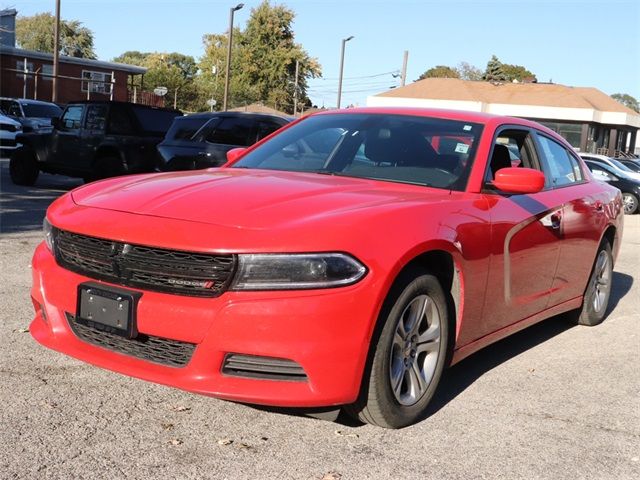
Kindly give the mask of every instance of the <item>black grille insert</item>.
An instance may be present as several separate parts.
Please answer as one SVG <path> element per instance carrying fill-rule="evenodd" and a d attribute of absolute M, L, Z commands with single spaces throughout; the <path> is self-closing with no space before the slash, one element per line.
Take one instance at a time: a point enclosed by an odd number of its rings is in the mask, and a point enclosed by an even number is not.
<path fill-rule="evenodd" d="M 75 316 L 66 312 L 67 323 L 78 338 L 88 343 L 126 355 L 166 366 L 177 367 L 184 367 L 190 360 L 195 348 L 195 344 L 148 335 L 140 334 L 133 340 L 76 322 Z"/>
<path fill-rule="evenodd" d="M 292 381 L 307 381 L 307 376 L 303 368 L 293 360 L 278 358 L 229 353 L 225 357 L 222 369 L 222 373 L 233 376 L 238 376 L 252 378 Z"/>
<path fill-rule="evenodd" d="M 232 279 L 236 266 L 236 256 L 231 254 L 209 254 L 157 248 L 114 241 L 92 237 L 54 229 L 54 246 L 56 260 L 62 267 L 85 276 L 127 286 L 137 287 L 149 290 L 193 296 L 215 297 L 226 291 Z"/>

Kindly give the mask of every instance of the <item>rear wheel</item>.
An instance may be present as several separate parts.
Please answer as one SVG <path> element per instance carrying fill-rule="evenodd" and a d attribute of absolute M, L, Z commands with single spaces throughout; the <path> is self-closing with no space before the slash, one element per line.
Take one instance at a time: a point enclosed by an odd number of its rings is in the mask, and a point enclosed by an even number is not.
<path fill-rule="evenodd" d="M 387 428 L 400 428 L 415 423 L 425 416 L 427 407 L 435 392 L 444 368 L 448 344 L 448 315 L 446 298 L 438 279 L 424 270 L 414 269 L 405 273 L 391 292 L 381 315 L 384 325 L 372 353 L 373 358 L 363 380 L 363 385 L 359 401 L 347 408 L 348 412 L 362 421 Z"/>
<path fill-rule="evenodd" d="M 34 185 L 39 175 L 39 168 L 35 154 L 31 149 L 23 147 L 15 150 L 11 156 L 9 165 L 10 175 L 12 182 L 17 185 L 30 186 Z"/>
<path fill-rule="evenodd" d="M 608 241 L 604 240 L 599 249 L 592 270 L 583 299 L 583 304 L 581 308 L 573 313 L 573 318 L 574 322 L 581 325 L 594 326 L 599 324 L 604 320 L 611 292 L 613 272 L 613 260 L 611 247 Z"/>
<path fill-rule="evenodd" d="M 623 193 L 622 196 L 624 211 L 625 214 L 632 214 L 637 212 L 639 204 L 639 200 L 634 194 L 630 193 Z"/>

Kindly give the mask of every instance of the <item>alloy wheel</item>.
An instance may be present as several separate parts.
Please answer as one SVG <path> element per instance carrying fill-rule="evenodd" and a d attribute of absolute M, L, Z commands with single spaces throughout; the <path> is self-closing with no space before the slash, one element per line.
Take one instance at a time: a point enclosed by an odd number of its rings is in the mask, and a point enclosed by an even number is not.
<path fill-rule="evenodd" d="M 407 305 L 398 321 L 392 343 L 389 374 L 392 390 L 396 399 L 401 405 L 410 406 L 418 402 L 426 392 L 435 373 L 436 369 L 441 337 L 441 317 L 435 302 L 429 295 L 418 295 Z"/>
<path fill-rule="evenodd" d="M 601 250 L 597 258 L 592 280 L 592 291 L 593 307 L 596 313 L 600 313 L 606 306 L 606 302 L 610 287 L 611 287 L 611 272 L 609 266 L 609 256 L 605 250 Z"/>

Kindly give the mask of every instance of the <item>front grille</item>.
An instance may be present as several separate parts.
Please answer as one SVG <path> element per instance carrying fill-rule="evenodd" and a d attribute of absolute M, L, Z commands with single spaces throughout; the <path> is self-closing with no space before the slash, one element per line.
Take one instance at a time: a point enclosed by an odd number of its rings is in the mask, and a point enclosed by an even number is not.
<path fill-rule="evenodd" d="M 81 235 L 58 229 L 54 229 L 55 256 L 58 264 L 67 269 L 85 276 L 127 286 L 138 287 L 143 289 L 184 295 L 214 297 L 226 291 L 232 279 L 236 264 L 236 255 L 210 254 L 164 249 L 125 243 Z"/>
<path fill-rule="evenodd" d="M 307 381 L 307 376 L 303 368 L 293 360 L 278 358 L 229 353 L 225 357 L 222 369 L 222 373 L 227 375 L 263 379 L 294 381 Z"/>
<path fill-rule="evenodd" d="M 130 339 L 88 326 L 77 322 L 74 315 L 66 313 L 68 324 L 78 338 L 88 343 L 119 353 L 166 366 L 177 367 L 184 367 L 190 360 L 195 348 L 195 344 L 148 335 L 140 334 L 135 339 Z"/>

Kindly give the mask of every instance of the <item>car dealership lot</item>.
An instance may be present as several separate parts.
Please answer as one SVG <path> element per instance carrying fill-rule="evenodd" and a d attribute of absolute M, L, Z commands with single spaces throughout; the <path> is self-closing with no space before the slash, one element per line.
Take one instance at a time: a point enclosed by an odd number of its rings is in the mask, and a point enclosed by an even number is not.
<path fill-rule="evenodd" d="M 352 426 L 283 413 L 276 413 L 190 394 L 110 373 L 40 347 L 25 330 L 33 315 L 29 297 L 31 253 L 41 238 L 40 227 L 46 205 L 78 181 L 42 174 L 34 188 L 15 187 L 8 179 L 7 161 L 1 160 L 2 198 L 0 249 L 3 307 L 0 325 L 0 398 L 4 406 L 0 412 L 0 478 L 143 478 L 447 478 L 637 478 L 640 474 L 640 330 L 638 323 L 640 288 L 635 280 L 640 272 L 640 215 L 627 216 L 624 240 L 615 273 L 611 315 L 600 327 L 572 327 L 557 317 L 528 329 L 470 357 L 447 373 L 427 420 L 398 432 L 367 426 Z"/>

